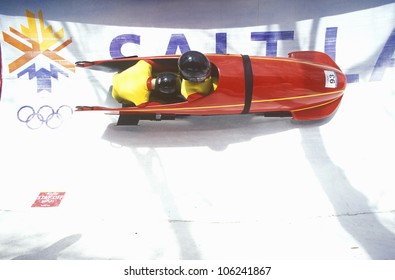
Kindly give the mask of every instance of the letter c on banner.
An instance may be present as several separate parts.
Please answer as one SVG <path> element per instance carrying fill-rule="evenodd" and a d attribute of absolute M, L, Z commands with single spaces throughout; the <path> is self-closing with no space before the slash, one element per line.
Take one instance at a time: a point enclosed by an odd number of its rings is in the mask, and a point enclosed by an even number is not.
<path fill-rule="evenodd" d="M 124 34 L 118 36 L 113 39 L 110 45 L 110 54 L 113 59 L 117 58 L 126 57 L 122 54 L 121 50 L 123 45 L 129 43 L 140 45 L 140 37 L 139 35 L 131 34 Z"/>

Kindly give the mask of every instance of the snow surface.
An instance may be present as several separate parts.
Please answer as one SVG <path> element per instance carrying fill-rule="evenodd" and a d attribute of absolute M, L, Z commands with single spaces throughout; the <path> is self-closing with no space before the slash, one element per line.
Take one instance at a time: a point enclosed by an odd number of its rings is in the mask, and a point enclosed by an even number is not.
<path fill-rule="evenodd" d="M 339 109 L 333 117 L 324 121 L 298 122 L 289 119 L 265 118 L 258 116 L 244 116 L 193 117 L 157 122 L 143 121 L 137 127 L 116 127 L 116 117 L 94 112 L 76 113 L 58 129 L 44 127 L 34 130 L 28 128 L 16 118 L 17 107 L 25 97 L 20 95 L 13 99 L 13 94 L 33 81 L 10 78 L 5 78 L 0 106 L 0 259 L 291 259 L 395 259 L 395 103 L 394 68 L 387 67 L 381 81 L 368 81 L 369 75 L 381 49 L 375 49 L 369 63 L 353 66 L 350 58 L 353 48 L 338 44 L 337 54 L 347 71 L 361 71 L 361 82 L 349 84 Z M 197 24 L 196 28 L 225 28 L 261 25 L 273 27 L 273 23 L 303 26 L 310 18 L 315 18 L 316 5 L 309 11 L 295 4 L 295 15 L 283 15 L 252 23 L 245 9 L 258 5 L 261 10 L 278 10 L 284 1 L 253 1 L 237 16 L 240 26 L 221 17 Z M 322 15 L 322 21 L 335 21 L 336 15 L 343 21 L 382 7 L 394 11 L 395 5 L 373 0 L 369 7 L 360 7 L 359 1 L 335 1 L 334 7 L 324 6 L 328 14 Z M 30 207 L 40 192 L 66 192 L 59 207 L 39 208 Z M 68 91 L 89 83 L 98 86 L 104 81 L 77 71 L 74 77 L 59 79 L 62 86 L 71 82 Z M 75 18 L 62 18 L 53 7 L 42 4 L 43 14 L 52 20 L 82 22 Z M 193 6 L 199 7 L 208 1 L 188 3 L 173 1 L 181 13 Z M 230 1 L 230 5 L 220 7 L 236 15 L 237 1 Z M 388 21 L 379 18 L 378 23 L 394 28 L 392 18 L 387 15 Z M 386 32 L 375 42 L 382 47 L 390 35 Z M 150 8 L 152 0 L 140 5 L 136 10 Z M 30 102 L 39 104 L 44 100 L 31 98 Z M 194 29 L 192 22 L 187 21 L 185 28 Z M 114 25 L 121 25 L 122 17 L 114 20 Z M 84 14 L 71 13 L 88 21 Z M 156 23 L 150 16 L 150 22 L 141 21 L 147 25 Z M 168 21 L 171 25 L 182 25 L 177 21 Z M 125 26 L 140 26 L 127 21 Z M 311 35 L 305 32 L 300 42 Z M 22 18 L 26 7 L 20 7 Z M 317 33 L 326 31 L 317 27 Z M 5 44 L 2 40 L 3 57 Z"/>

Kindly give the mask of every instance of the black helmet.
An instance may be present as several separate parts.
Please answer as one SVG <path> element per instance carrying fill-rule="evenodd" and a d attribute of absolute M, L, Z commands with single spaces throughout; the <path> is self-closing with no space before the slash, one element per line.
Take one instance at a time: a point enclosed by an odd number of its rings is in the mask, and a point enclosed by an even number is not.
<path fill-rule="evenodd" d="M 159 94 L 163 96 L 175 96 L 179 94 L 180 92 L 181 86 L 181 82 L 179 76 L 174 73 L 170 72 L 164 72 L 159 74 L 156 78 L 155 87 L 155 91 Z"/>
<path fill-rule="evenodd" d="M 188 51 L 181 55 L 178 62 L 179 70 L 182 78 L 192 82 L 200 83 L 210 76 L 211 69 L 211 65 L 209 61 L 205 55 L 197 51 Z"/>

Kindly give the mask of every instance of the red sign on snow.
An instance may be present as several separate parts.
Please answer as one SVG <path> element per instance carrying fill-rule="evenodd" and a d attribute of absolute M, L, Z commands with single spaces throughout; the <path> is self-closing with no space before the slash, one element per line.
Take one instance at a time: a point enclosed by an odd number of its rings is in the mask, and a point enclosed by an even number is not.
<path fill-rule="evenodd" d="M 65 194 L 65 192 L 41 192 L 31 207 L 58 207 L 63 198 Z"/>

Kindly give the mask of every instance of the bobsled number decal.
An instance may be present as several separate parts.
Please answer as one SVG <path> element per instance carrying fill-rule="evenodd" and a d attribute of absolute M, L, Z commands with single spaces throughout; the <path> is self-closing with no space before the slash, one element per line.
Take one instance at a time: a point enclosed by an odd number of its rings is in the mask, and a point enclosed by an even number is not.
<path fill-rule="evenodd" d="M 328 88 L 336 88 L 337 86 L 337 76 L 335 72 L 334 71 L 330 71 L 324 70 L 325 76 L 326 77 L 325 82 L 325 87 Z"/>

